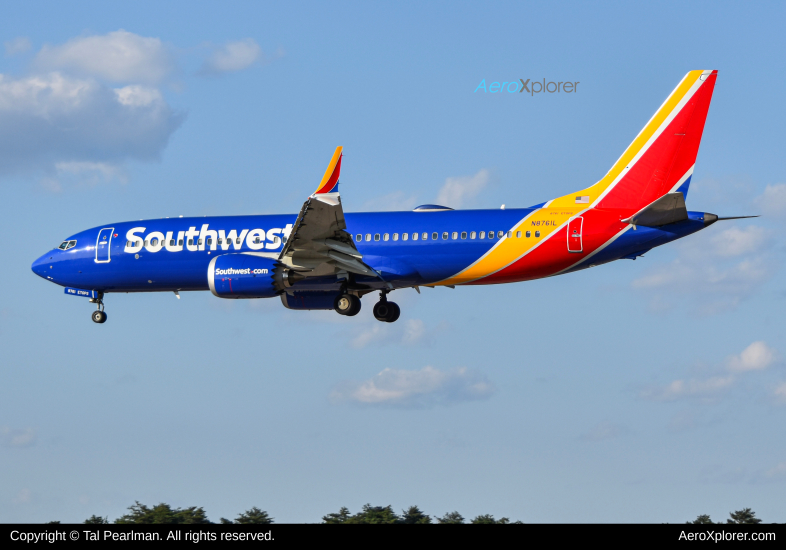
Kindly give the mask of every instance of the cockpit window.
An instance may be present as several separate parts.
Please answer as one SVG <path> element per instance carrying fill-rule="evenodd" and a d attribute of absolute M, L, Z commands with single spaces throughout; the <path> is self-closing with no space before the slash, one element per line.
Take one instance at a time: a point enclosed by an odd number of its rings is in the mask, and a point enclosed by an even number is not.
<path fill-rule="evenodd" d="M 72 240 L 68 241 L 63 241 L 58 247 L 58 249 L 65 250 L 75 247 L 77 241 L 75 240 Z"/>
<path fill-rule="evenodd" d="M 75 247 L 77 241 L 76 240 L 72 240 L 70 241 L 69 241 L 67 246 L 66 249 L 67 250 L 71 248 Z"/>

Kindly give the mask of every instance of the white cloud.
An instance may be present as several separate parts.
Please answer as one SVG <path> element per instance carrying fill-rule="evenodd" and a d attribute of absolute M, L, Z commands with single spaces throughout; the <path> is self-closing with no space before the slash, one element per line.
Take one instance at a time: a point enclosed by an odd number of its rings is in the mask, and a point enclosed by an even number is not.
<path fill-rule="evenodd" d="M 766 476 L 771 478 L 780 477 L 786 477 L 786 461 L 781 462 L 774 467 L 769 470 L 765 473 Z"/>
<path fill-rule="evenodd" d="M 766 229 L 759 226 L 751 225 L 741 229 L 736 226 L 729 227 L 718 234 L 712 237 L 713 252 L 720 257 L 730 257 L 759 252 L 767 243 L 771 233 Z"/>
<path fill-rule="evenodd" d="M 72 74 L 99 78 L 113 82 L 128 82 L 152 84 L 161 82 L 173 71 L 174 67 L 171 57 L 159 38 L 143 37 L 121 29 L 104 35 L 85 36 L 72 39 L 60 46 L 44 46 L 36 57 L 35 63 L 37 67 L 46 71 L 57 70 L 65 70 Z"/>
<path fill-rule="evenodd" d="M 23 448 L 29 447 L 35 444 L 36 440 L 36 433 L 32 428 L 20 429 L 13 429 L 6 426 L 4 427 L 0 427 L 0 444 L 6 447 Z"/>
<path fill-rule="evenodd" d="M 586 433 L 581 436 L 581 439 L 594 442 L 613 439 L 625 434 L 628 430 L 623 426 L 607 422 L 602 422 L 594 427 Z"/>
<path fill-rule="evenodd" d="M 260 46 L 251 38 L 227 43 L 214 51 L 214 53 L 205 61 L 200 73 L 206 75 L 214 75 L 239 71 L 248 68 L 259 60 L 262 54 Z"/>
<path fill-rule="evenodd" d="M 446 179 L 445 183 L 440 190 L 437 199 L 437 204 L 454 208 L 460 208 L 473 200 L 488 184 L 490 180 L 490 172 L 486 169 L 482 169 L 472 176 L 454 177 L 450 177 Z"/>
<path fill-rule="evenodd" d="M 352 331 L 350 344 L 353 348 L 360 349 L 372 344 L 379 346 L 389 344 L 399 344 L 407 346 L 414 346 L 431 342 L 436 333 L 444 329 L 445 325 L 440 325 L 430 330 L 421 319 L 409 319 L 405 321 L 400 321 L 394 324 L 381 323 L 377 321 L 372 321 L 359 331 L 357 327 Z"/>
<path fill-rule="evenodd" d="M 28 488 L 22 488 L 17 494 L 14 499 L 14 502 L 18 504 L 30 504 L 33 500 L 33 495 L 32 491 Z"/>
<path fill-rule="evenodd" d="M 493 386 L 484 375 L 470 371 L 466 367 L 443 371 L 427 365 L 422 370 L 385 369 L 371 379 L 360 382 L 343 382 L 331 394 L 331 401 L 336 402 L 352 402 L 364 405 L 383 405 L 413 407 L 421 407 L 467 401 L 485 399 L 491 396 L 495 390 Z"/>
<path fill-rule="evenodd" d="M 683 398 L 695 397 L 704 398 L 710 398 L 727 389 L 734 383 L 734 376 L 729 375 L 727 376 L 717 376 L 704 379 L 676 380 L 663 387 L 656 387 L 650 388 L 642 392 L 641 396 L 646 399 L 661 401 L 672 401 Z"/>
<path fill-rule="evenodd" d="M 115 165 L 129 159 L 146 161 L 158 159 L 172 134 L 183 121 L 183 115 L 174 112 L 156 89 L 138 85 L 112 89 L 91 78 L 79 78 L 57 72 L 16 79 L 0 74 L 0 174 L 21 170 L 42 169 L 50 173 L 73 171 L 91 166 L 100 170 L 99 166 Z"/>
<path fill-rule="evenodd" d="M 653 301 L 663 311 L 663 304 L 672 304 L 676 300 L 687 300 L 692 313 L 711 314 L 734 308 L 743 300 L 751 296 L 776 273 L 779 267 L 775 257 L 767 252 L 772 251 L 773 243 L 770 232 L 758 226 L 748 226 L 742 229 L 734 226 L 717 233 L 708 228 L 708 233 L 689 237 L 689 241 L 677 245 L 678 257 L 669 264 L 654 267 L 631 283 L 632 289 L 650 292 Z"/>
<path fill-rule="evenodd" d="M 362 209 L 370 211 L 393 211 L 412 210 L 417 204 L 417 199 L 415 195 L 411 195 L 407 196 L 403 191 L 396 191 L 380 197 L 370 199 L 364 202 Z"/>
<path fill-rule="evenodd" d="M 735 373 L 738 373 L 764 369 L 771 365 L 776 359 L 776 354 L 774 350 L 770 348 L 762 341 L 757 341 L 749 345 L 741 354 L 731 357 L 728 362 L 728 370 Z"/>
<path fill-rule="evenodd" d="M 5 52 L 6 57 L 9 57 L 29 51 L 33 47 L 29 39 L 25 37 L 18 37 L 12 40 L 4 42 Z"/>
<path fill-rule="evenodd" d="M 775 387 L 774 394 L 777 400 L 781 403 L 786 403 L 786 381 Z"/>
<path fill-rule="evenodd" d="M 731 356 L 726 362 L 726 370 L 731 374 L 721 374 L 705 378 L 677 379 L 665 386 L 654 386 L 647 388 L 640 393 L 642 398 L 659 401 L 673 401 L 685 398 L 699 398 L 706 401 L 713 399 L 736 384 L 739 375 L 744 373 L 763 370 L 773 364 L 777 358 L 777 352 L 769 347 L 762 341 L 755 341 L 748 346 L 738 355 Z M 776 389 L 775 393 L 778 398 L 781 390 L 786 401 L 786 382 L 780 387 Z"/>
<path fill-rule="evenodd" d="M 781 183 L 779 184 L 767 185 L 762 195 L 754 199 L 754 204 L 761 209 L 762 213 L 769 216 L 782 216 L 786 215 L 786 184 Z"/>

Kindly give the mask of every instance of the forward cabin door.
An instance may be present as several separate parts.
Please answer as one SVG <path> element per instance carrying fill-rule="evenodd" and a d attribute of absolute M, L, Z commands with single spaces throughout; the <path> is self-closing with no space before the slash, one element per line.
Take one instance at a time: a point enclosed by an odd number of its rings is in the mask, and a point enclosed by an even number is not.
<path fill-rule="evenodd" d="M 113 235 L 113 228 L 104 228 L 99 231 L 96 247 L 96 256 L 95 263 L 106 263 L 110 262 L 110 245 Z"/>
<path fill-rule="evenodd" d="M 568 225 L 568 231 L 567 242 L 568 252 L 573 253 L 579 253 L 583 251 L 582 231 L 583 229 L 583 218 L 579 216 L 571 219 Z"/>

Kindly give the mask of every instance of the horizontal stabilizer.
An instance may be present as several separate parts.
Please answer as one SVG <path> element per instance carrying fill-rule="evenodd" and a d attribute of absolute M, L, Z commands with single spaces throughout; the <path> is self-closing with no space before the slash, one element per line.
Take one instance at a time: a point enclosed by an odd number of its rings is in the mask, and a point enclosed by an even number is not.
<path fill-rule="evenodd" d="M 621 221 L 635 226 L 656 227 L 682 221 L 688 219 L 687 211 L 683 193 L 679 192 L 668 193 L 650 204 L 629 218 Z"/>

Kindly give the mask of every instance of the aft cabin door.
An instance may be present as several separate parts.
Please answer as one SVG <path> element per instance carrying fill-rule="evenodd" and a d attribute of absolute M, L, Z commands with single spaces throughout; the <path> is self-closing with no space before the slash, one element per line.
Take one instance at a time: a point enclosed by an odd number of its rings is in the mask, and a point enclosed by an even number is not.
<path fill-rule="evenodd" d="M 568 226 L 568 231 L 567 242 L 568 252 L 575 253 L 579 253 L 583 251 L 583 243 L 582 239 L 583 221 L 583 217 L 575 217 L 570 220 Z"/>
<path fill-rule="evenodd" d="M 110 246 L 113 235 L 113 228 L 102 228 L 98 235 L 96 247 L 96 257 L 95 261 L 98 263 L 106 263 L 110 262 Z"/>

